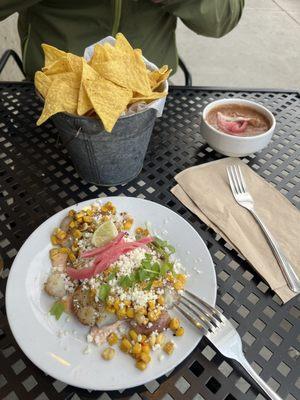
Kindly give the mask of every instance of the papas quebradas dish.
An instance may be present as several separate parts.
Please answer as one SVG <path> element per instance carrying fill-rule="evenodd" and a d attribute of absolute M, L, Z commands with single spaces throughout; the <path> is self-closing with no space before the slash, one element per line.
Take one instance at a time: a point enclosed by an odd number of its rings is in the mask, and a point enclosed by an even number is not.
<path fill-rule="evenodd" d="M 80 323 L 91 327 L 87 337 L 88 342 L 102 347 L 102 359 L 109 360 L 113 358 L 117 348 L 134 358 L 138 369 L 144 370 L 151 359 L 152 352 L 160 348 L 167 354 L 171 354 L 175 347 L 174 340 L 167 341 L 164 331 L 170 329 L 174 336 L 183 336 L 184 330 L 177 318 L 171 318 L 168 311 L 169 298 L 181 293 L 184 287 L 187 277 L 181 264 L 174 256 L 175 249 L 166 241 L 152 235 L 146 227 L 138 227 L 133 231 L 134 218 L 126 212 L 117 212 L 116 208 L 110 201 L 102 205 L 95 203 L 79 211 L 71 210 L 62 220 L 60 226 L 55 229 L 51 237 L 53 247 L 50 251 L 52 269 L 43 287 L 48 294 L 56 299 L 50 310 L 50 314 L 59 319 L 64 312 L 73 315 Z M 106 323 L 108 317 L 114 321 L 110 325 Z"/>

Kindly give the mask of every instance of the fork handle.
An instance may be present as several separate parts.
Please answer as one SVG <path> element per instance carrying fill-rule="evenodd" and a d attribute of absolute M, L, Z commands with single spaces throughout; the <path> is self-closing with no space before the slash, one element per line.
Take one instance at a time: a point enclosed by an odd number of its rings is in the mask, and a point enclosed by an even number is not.
<path fill-rule="evenodd" d="M 253 209 L 248 209 L 254 218 L 260 226 L 268 241 L 275 256 L 281 270 L 290 289 L 294 292 L 299 293 L 300 291 L 300 281 L 295 271 L 292 266 L 287 260 L 280 248 L 273 238 L 268 229 L 264 223 L 256 213 Z"/>
<path fill-rule="evenodd" d="M 272 390 L 270 386 L 258 375 L 243 355 L 241 355 L 236 359 L 239 363 L 246 371 L 252 378 L 262 389 L 268 397 L 272 400 L 284 400 L 279 396 L 278 396 L 276 392 Z"/>

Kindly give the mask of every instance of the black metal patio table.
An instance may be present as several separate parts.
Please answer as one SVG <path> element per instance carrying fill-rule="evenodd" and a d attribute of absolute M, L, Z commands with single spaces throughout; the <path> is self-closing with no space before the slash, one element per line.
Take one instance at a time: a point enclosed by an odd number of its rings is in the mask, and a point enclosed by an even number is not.
<path fill-rule="evenodd" d="M 10 266 L 18 250 L 30 234 L 47 218 L 63 208 L 87 199 L 109 195 L 124 195 L 149 199 L 165 205 L 181 215 L 194 226 L 206 243 L 215 263 L 218 282 L 217 305 L 233 323 L 242 337 L 246 357 L 263 379 L 273 387 L 284 400 L 300 400 L 300 359 L 299 355 L 300 327 L 299 296 L 285 305 L 252 268 L 225 242 L 181 204 L 170 192 L 176 173 L 188 167 L 223 157 L 212 150 L 201 137 L 199 125 L 201 111 L 208 102 L 225 97 L 238 97 L 257 101 L 265 105 L 275 114 L 278 124 L 271 145 L 260 153 L 244 159 L 254 170 L 272 184 L 299 208 L 300 190 L 300 95 L 297 91 L 237 90 L 189 87 L 171 87 L 163 116 L 157 120 L 145 161 L 143 171 L 136 179 L 123 186 L 106 188 L 87 183 L 78 176 L 66 151 L 58 139 L 57 131 L 50 122 L 36 128 L 35 122 L 41 110 L 32 85 L 25 82 L 17 83 L 1 82 L 0 89 L 0 251 L 5 264 L 0 283 L 0 399 L 13 400 L 33 399 L 40 400 L 80 399 L 185 400 L 241 400 L 264 399 L 258 389 L 238 367 L 225 359 L 204 339 L 187 359 L 170 374 L 146 385 L 129 390 L 105 393 L 88 391 L 69 386 L 46 375 L 34 365 L 22 352 L 14 340 L 8 325 L 5 308 L 5 288 Z"/>

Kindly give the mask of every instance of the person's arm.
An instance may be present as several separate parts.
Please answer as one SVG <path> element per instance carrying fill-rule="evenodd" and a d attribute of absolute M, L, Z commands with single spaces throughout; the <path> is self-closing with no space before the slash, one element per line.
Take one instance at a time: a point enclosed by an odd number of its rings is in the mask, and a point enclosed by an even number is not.
<path fill-rule="evenodd" d="M 16 12 L 19 12 L 25 9 L 30 7 L 35 4 L 41 1 L 42 0 L 1 0 L 0 13 L 0 21 L 4 20 L 5 19 Z"/>
<path fill-rule="evenodd" d="M 158 3 L 168 12 L 180 18 L 186 26 L 198 34 L 211 37 L 220 37 L 231 31 L 238 23 L 241 17 L 245 1 L 246 0 L 163 0 Z"/>

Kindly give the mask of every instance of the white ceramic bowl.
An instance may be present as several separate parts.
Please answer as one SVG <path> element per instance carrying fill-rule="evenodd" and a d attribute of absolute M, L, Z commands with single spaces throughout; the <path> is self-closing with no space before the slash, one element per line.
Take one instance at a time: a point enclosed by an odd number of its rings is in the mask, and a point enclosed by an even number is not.
<path fill-rule="evenodd" d="M 276 122 L 274 115 L 265 107 L 255 102 L 243 99 L 222 99 L 210 103 L 204 108 L 201 123 L 201 130 L 200 132 L 206 140 L 210 147 L 222 154 L 234 157 L 241 157 L 260 151 L 268 145 L 275 130 Z M 224 105 L 225 104 L 237 104 L 251 107 L 258 111 L 262 114 L 267 117 L 270 122 L 271 126 L 267 132 L 253 136 L 235 136 L 224 133 L 214 128 L 207 123 L 206 118 L 209 111 L 218 106 Z"/>

